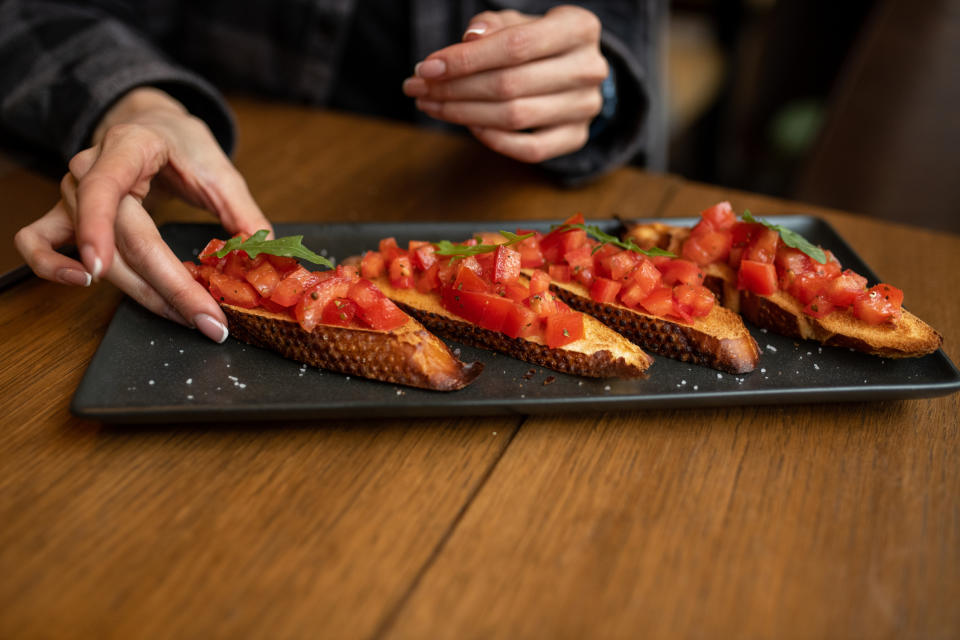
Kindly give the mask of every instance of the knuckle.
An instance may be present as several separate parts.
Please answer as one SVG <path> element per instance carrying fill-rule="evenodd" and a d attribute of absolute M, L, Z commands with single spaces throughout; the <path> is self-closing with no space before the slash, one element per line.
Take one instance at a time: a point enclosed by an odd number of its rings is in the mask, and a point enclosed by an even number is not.
<path fill-rule="evenodd" d="M 522 101 L 516 100 L 511 100 L 504 105 L 504 123 L 509 130 L 520 130 L 528 128 L 530 119 L 529 110 Z"/>
<path fill-rule="evenodd" d="M 509 63 L 514 64 L 518 64 L 526 61 L 529 56 L 532 44 L 531 39 L 525 28 L 517 28 L 510 31 L 506 36 L 504 43 L 504 53 Z"/>
<path fill-rule="evenodd" d="M 508 72 L 502 72 L 496 76 L 494 83 L 494 97 L 502 99 L 512 99 L 519 95 L 521 87 L 515 75 Z"/>

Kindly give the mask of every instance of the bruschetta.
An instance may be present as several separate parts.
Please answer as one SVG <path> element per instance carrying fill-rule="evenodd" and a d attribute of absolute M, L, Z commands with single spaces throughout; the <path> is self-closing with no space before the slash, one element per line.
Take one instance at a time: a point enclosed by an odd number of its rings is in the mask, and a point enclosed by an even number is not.
<path fill-rule="evenodd" d="M 377 250 L 369 251 L 357 260 L 361 276 L 369 278 L 392 300 L 431 330 L 455 341 L 503 353 L 527 362 L 562 372 L 589 377 L 641 377 L 652 363 L 652 358 L 636 345 L 592 317 L 569 307 L 542 281 L 534 282 L 522 275 L 519 252 L 511 246 L 522 239 L 507 233 L 500 243 L 482 244 L 473 239 L 460 244 L 413 241 L 404 249 L 392 237 L 381 240 Z"/>
<path fill-rule="evenodd" d="M 376 380 L 427 389 L 445 391 L 461 389 L 472 382 L 484 368 L 481 363 L 466 364 L 459 360 L 442 341 L 393 303 L 368 280 L 360 277 L 355 268 L 342 266 L 324 271 L 310 271 L 299 263 L 296 256 L 333 266 L 325 259 L 302 248 L 299 237 L 266 240 L 266 232 L 260 232 L 249 239 L 233 241 L 213 240 L 199 253 L 199 263 L 183 263 L 198 281 L 209 289 L 224 311 L 231 336 L 249 344 L 271 350 L 287 358 L 315 367 Z"/>
<path fill-rule="evenodd" d="M 674 252 L 698 264 L 705 274 L 704 285 L 713 291 L 722 304 L 758 327 L 793 338 L 815 340 L 825 345 L 844 347 L 888 358 L 920 357 L 936 351 L 942 345 L 942 336 L 926 323 L 902 307 L 903 291 L 884 282 L 868 286 L 867 278 L 849 269 L 844 269 L 828 248 L 816 247 L 789 229 L 756 219 L 747 211 L 739 222 L 729 202 L 722 202 L 702 212 L 700 221 L 692 228 L 672 226 L 661 223 L 632 225 L 624 238 L 646 248 L 656 247 Z"/>

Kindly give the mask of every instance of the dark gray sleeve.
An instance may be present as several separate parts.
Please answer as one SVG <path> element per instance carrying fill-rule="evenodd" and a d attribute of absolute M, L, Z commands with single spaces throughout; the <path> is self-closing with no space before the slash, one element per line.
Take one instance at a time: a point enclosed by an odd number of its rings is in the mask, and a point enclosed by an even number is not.
<path fill-rule="evenodd" d="M 169 61 L 138 31 L 112 14 L 83 2 L 52 2 L 41 0 L 0 0 L 0 128 L 66 160 L 88 145 L 91 134 L 107 109 L 123 95 L 136 87 L 150 85 L 168 92 L 209 125 L 221 146 L 229 153 L 234 143 L 234 124 L 228 108 L 220 94 L 206 81 Z"/>

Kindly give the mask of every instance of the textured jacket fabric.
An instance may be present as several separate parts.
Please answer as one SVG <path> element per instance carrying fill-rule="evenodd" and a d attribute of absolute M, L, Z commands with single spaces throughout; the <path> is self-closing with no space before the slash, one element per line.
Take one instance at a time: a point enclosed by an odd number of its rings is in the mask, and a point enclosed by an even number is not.
<path fill-rule="evenodd" d="M 414 110 L 399 88 L 402 81 L 428 53 L 459 40 L 470 18 L 481 10 L 511 8 L 538 14 L 557 3 L 535 1 L 333 0 L 73 0 L 0 0 L 0 128 L 65 160 L 89 145 L 90 135 L 106 110 L 120 97 L 137 86 L 155 86 L 170 93 L 209 125 L 220 144 L 230 152 L 235 138 L 233 119 L 221 92 L 245 92 L 315 105 L 345 108 L 435 123 Z M 659 169 L 662 162 L 658 44 L 656 39 L 664 15 L 658 0 L 643 2 L 580 2 L 599 16 L 604 25 L 601 47 L 615 73 L 618 110 L 605 128 L 581 151 L 544 163 L 544 168 L 572 181 L 591 176 L 634 159 Z"/>

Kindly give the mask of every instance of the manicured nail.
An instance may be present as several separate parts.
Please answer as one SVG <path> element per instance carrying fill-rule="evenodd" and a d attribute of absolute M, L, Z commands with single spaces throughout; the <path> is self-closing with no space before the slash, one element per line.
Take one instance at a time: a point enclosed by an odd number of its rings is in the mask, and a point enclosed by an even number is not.
<path fill-rule="evenodd" d="M 418 63 L 415 67 L 414 72 L 416 76 L 427 79 L 437 78 L 443 75 L 446 71 L 446 65 L 444 61 L 440 59 L 434 58 Z"/>
<path fill-rule="evenodd" d="M 205 336 L 218 343 L 223 343 L 230 334 L 226 326 L 208 314 L 202 313 L 194 316 L 194 324 Z"/>
<path fill-rule="evenodd" d="M 81 258 L 85 266 L 89 268 L 93 280 L 98 280 L 103 268 L 101 259 L 97 255 L 93 246 L 91 245 L 85 245 L 80 249 Z"/>
<path fill-rule="evenodd" d="M 85 271 L 69 268 L 62 268 L 56 272 L 55 276 L 57 280 L 64 284 L 77 286 L 88 287 L 92 281 L 92 276 Z"/>
<path fill-rule="evenodd" d="M 471 40 L 481 36 L 486 33 L 488 26 L 482 22 L 478 22 L 473 24 L 466 30 L 462 39 L 465 41 Z"/>
<path fill-rule="evenodd" d="M 405 95 L 412 97 L 419 97 L 427 94 L 428 90 L 426 85 L 421 78 L 407 78 L 403 83 L 402 89 Z"/>

